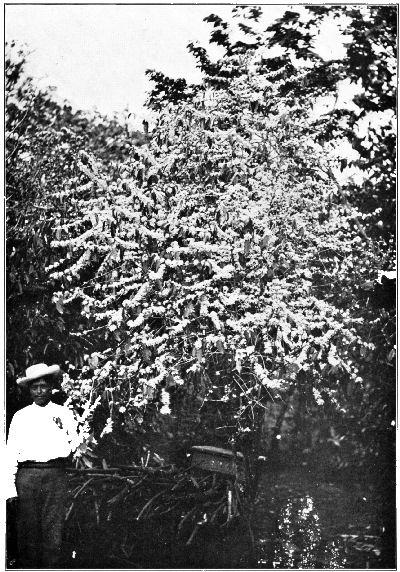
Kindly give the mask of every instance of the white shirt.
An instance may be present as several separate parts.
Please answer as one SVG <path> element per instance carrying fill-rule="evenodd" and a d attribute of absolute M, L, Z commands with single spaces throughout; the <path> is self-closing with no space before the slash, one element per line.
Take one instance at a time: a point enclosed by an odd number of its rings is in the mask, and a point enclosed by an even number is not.
<path fill-rule="evenodd" d="M 9 480 L 7 488 L 7 498 L 17 496 L 15 485 L 15 477 L 19 462 L 29 461 L 45 462 L 58 457 L 67 457 L 75 450 L 79 443 L 77 431 L 77 424 L 71 410 L 66 407 L 50 402 L 45 406 L 41 407 L 34 403 L 16 412 L 10 425 L 7 447 L 7 455 L 9 470 Z"/>

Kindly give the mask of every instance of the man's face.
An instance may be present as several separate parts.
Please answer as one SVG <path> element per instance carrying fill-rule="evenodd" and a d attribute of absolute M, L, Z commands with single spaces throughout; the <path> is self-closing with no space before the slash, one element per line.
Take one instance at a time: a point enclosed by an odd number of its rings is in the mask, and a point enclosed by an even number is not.
<path fill-rule="evenodd" d="M 50 383 L 43 378 L 39 378 L 31 383 L 29 388 L 31 397 L 35 404 L 41 406 L 45 406 L 49 403 L 51 396 L 53 387 Z"/>

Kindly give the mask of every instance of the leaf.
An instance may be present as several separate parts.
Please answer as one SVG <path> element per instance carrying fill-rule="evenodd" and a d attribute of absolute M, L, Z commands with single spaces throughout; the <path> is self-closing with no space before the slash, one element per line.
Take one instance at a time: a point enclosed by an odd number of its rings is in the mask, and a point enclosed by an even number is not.
<path fill-rule="evenodd" d="M 158 498 L 166 492 L 164 489 L 156 494 L 146 503 L 145 504 L 139 513 L 136 519 L 136 520 L 140 520 L 156 499 Z"/>

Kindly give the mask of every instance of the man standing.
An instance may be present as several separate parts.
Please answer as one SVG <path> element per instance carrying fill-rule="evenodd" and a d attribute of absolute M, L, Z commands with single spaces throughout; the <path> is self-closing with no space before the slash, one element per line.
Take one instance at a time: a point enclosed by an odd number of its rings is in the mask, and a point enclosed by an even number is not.
<path fill-rule="evenodd" d="M 17 528 L 19 568 L 54 568 L 59 565 L 67 490 L 67 478 L 65 469 L 68 458 L 78 445 L 78 437 L 73 412 L 66 407 L 52 403 L 51 398 L 55 383 L 55 376 L 61 371 L 58 365 L 48 366 L 42 363 L 27 368 L 25 377 L 16 380 L 19 385 L 28 388 L 33 403 L 17 412 L 12 419 L 8 436 L 7 451 L 9 466 L 9 478 L 7 499 L 17 498 Z"/>

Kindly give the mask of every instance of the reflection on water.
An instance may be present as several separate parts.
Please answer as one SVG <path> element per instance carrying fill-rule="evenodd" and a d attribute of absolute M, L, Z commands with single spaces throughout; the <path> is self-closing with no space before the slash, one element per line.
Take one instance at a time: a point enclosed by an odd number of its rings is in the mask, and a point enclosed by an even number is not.
<path fill-rule="evenodd" d="M 355 482 L 344 487 L 334 483 L 316 480 L 308 475 L 287 473 L 281 475 L 275 482 L 266 477 L 261 483 L 260 490 L 253 519 L 258 567 L 270 569 L 317 569 L 370 568 L 380 567 L 382 524 L 378 515 L 379 499 Z"/>
<path fill-rule="evenodd" d="M 319 559 L 319 549 L 321 541 L 321 533 L 319 521 L 319 516 L 315 508 L 313 498 L 308 496 L 288 500 L 285 506 L 281 509 L 277 523 L 277 532 L 274 545 L 273 559 L 272 568 L 315 568 Z"/>
<path fill-rule="evenodd" d="M 320 519 L 312 496 L 307 496 L 287 500 L 286 505 L 281 508 L 277 521 L 277 528 L 273 542 L 273 549 L 272 568 L 302 569 L 307 568 L 345 568 L 347 563 L 343 548 L 338 541 L 334 540 L 324 544 L 321 536 Z M 258 564 L 266 564 L 265 561 Z"/>
<path fill-rule="evenodd" d="M 333 540 L 327 544 L 324 553 L 324 568 L 334 569 L 347 567 L 347 559 L 344 553 L 345 548 L 343 545 L 343 543 L 338 540 Z"/>

